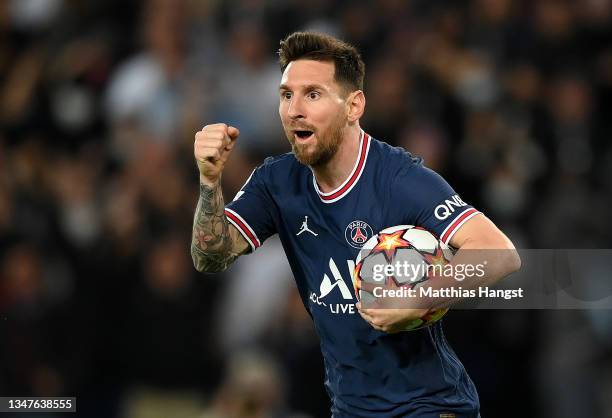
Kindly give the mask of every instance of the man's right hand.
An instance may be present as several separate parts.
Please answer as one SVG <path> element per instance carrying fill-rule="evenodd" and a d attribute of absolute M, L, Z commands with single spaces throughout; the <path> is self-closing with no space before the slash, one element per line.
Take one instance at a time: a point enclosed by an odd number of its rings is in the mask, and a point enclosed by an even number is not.
<path fill-rule="evenodd" d="M 195 134 L 194 150 L 194 154 L 200 174 L 200 183 L 210 186 L 213 186 L 218 184 L 222 171 L 239 135 L 239 131 L 236 127 L 229 126 L 223 123 L 207 125 Z"/>

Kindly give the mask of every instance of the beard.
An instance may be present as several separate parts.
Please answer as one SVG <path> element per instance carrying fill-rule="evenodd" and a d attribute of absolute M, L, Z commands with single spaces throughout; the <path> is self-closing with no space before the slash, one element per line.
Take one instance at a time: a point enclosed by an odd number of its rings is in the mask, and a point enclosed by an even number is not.
<path fill-rule="evenodd" d="M 328 163 L 335 155 L 342 141 L 343 133 L 344 120 L 338 117 L 324 132 L 320 132 L 309 126 L 299 126 L 301 128 L 313 131 L 313 136 L 316 136 L 316 143 L 298 144 L 290 130 L 285 129 L 286 136 L 292 147 L 292 151 L 299 162 L 314 168 L 322 166 Z M 313 144 L 315 148 L 312 151 Z"/>

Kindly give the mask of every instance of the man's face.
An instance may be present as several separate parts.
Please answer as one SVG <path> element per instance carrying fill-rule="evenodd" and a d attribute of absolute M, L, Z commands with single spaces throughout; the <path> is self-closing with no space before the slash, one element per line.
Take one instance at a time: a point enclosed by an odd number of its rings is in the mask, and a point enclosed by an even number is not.
<path fill-rule="evenodd" d="M 290 62 L 283 74 L 279 90 L 280 94 L 279 114 L 287 137 L 292 146 L 293 151 L 296 157 L 301 163 L 315 167 L 323 165 L 329 161 L 335 154 L 343 138 L 343 130 L 347 124 L 347 109 L 344 94 L 341 87 L 334 79 L 334 63 L 325 61 L 303 60 L 299 60 Z"/>

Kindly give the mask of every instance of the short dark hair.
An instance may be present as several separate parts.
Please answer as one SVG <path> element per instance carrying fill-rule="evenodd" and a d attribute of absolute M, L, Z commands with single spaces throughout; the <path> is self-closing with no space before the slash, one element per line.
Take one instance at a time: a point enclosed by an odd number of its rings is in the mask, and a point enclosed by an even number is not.
<path fill-rule="evenodd" d="M 283 73 L 290 62 L 301 59 L 307 59 L 319 61 L 330 61 L 334 63 L 334 80 L 344 87 L 348 87 L 350 91 L 359 90 L 363 90 L 363 83 L 365 72 L 365 65 L 359 53 L 355 47 L 343 41 L 332 36 L 321 33 L 313 32 L 294 32 L 281 41 L 279 51 L 278 49 L 280 69 Z"/>

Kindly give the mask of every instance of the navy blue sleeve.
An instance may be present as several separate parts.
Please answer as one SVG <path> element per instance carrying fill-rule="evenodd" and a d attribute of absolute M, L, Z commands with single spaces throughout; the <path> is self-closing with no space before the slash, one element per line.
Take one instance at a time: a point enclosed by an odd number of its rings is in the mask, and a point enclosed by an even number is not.
<path fill-rule="evenodd" d="M 260 166 L 253 171 L 251 175 L 241 189 L 230 203 L 225 206 L 225 214 L 230 223 L 236 227 L 250 245 L 252 251 L 256 250 L 266 239 L 276 233 L 275 225 L 273 215 L 274 204 L 266 188 L 265 181 L 265 166 Z"/>
<path fill-rule="evenodd" d="M 395 178 L 390 192 L 398 195 L 391 199 L 407 203 L 400 206 L 405 223 L 420 226 L 437 235 L 444 243 L 448 244 L 454 235 L 466 221 L 479 213 L 476 209 L 464 202 L 446 181 L 436 172 L 420 164 L 414 164 L 407 167 L 403 167 Z"/>

